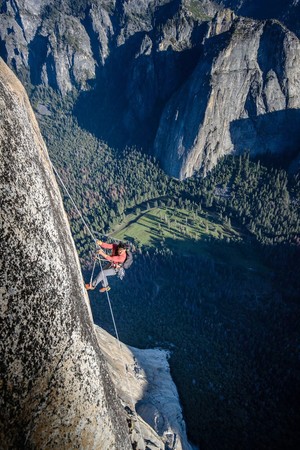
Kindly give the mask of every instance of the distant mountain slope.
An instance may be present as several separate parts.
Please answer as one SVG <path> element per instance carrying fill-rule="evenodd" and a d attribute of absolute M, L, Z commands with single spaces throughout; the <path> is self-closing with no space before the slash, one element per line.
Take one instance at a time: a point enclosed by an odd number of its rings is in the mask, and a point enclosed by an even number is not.
<path fill-rule="evenodd" d="M 218 3 L 235 11 L 237 14 L 258 19 L 278 19 L 287 26 L 290 30 L 294 32 L 300 37 L 300 1 L 298 0 L 256 0 L 214 0 Z"/>
<path fill-rule="evenodd" d="M 296 155 L 299 149 L 300 135 L 300 99 L 299 95 L 300 81 L 300 43 L 296 36 L 276 21 L 255 21 L 251 19 L 237 17 L 228 10 L 219 12 L 212 22 L 204 43 L 204 53 L 193 73 L 183 86 L 169 101 L 162 115 L 155 142 L 155 150 L 165 169 L 172 175 L 182 178 L 192 175 L 195 170 L 201 168 L 205 173 L 214 166 L 218 158 L 228 153 L 250 150 L 251 154 L 262 153 Z"/>
<path fill-rule="evenodd" d="M 31 91 L 40 86 L 54 89 L 64 96 L 71 96 L 74 103 L 74 113 L 82 126 L 115 147 L 123 148 L 127 145 L 135 145 L 157 155 L 166 171 L 173 176 L 184 178 L 200 168 L 205 172 L 213 166 L 219 157 L 232 151 L 276 152 L 296 154 L 299 149 L 297 129 L 299 124 L 297 111 L 299 104 L 297 99 L 299 72 L 299 40 L 279 22 L 240 18 L 223 7 L 230 6 L 238 13 L 258 17 L 280 18 L 297 30 L 299 1 L 276 2 L 276 7 L 268 2 L 261 5 L 258 1 L 162 0 L 107 0 L 100 2 L 81 0 L 76 2 L 57 0 L 38 0 L 33 3 L 25 0 L 7 0 L 2 3 L 0 21 L 0 53 Z M 265 116 L 274 112 L 281 112 L 276 115 L 276 133 L 270 132 L 269 123 L 273 123 L 274 116 Z M 197 100 L 191 101 L 196 94 Z"/>

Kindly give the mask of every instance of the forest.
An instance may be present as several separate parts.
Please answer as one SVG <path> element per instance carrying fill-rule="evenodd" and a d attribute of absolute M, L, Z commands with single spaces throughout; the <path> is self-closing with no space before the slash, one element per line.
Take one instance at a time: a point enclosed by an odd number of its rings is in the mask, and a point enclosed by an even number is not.
<path fill-rule="evenodd" d="M 204 178 L 199 174 L 182 182 L 167 176 L 152 157 L 135 148 L 116 151 L 80 128 L 74 119 L 64 106 L 47 115 L 38 117 L 51 159 L 84 217 L 97 237 L 112 240 L 117 236 L 127 237 L 135 249 L 134 264 L 127 272 L 123 282 L 113 277 L 111 296 L 121 340 L 127 344 L 142 348 L 161 347 L 170 350 L 170 368 L 179 392 L 190 441 L 205 450 L 232 449 L 295 449 L 300 445 L 299 425 L 299 325 L 300 177 L 272 164 L 252 160 L 248 154 L 227 156 Z M 85 280 L 89 282 L 94 243 L 63 188 L 62 194 L 81 262 Z M 114 334 L 108 305 L 99 292 L 93 291 L 90 296 L 95 323 Z M 151 211 L 152 238 L 146 240 L 141 221 Z M 129 221 L 135 225 L 135 236 L 129 236 Z"/>

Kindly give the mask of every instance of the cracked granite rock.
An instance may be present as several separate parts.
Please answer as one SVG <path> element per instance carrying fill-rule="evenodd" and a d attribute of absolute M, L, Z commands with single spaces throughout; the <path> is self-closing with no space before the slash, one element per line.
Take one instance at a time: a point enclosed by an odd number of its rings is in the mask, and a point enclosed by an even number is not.
<path fill-rule="evenodd" d="M 0 140 L 1 158 L 0 162 L 1 198 L 1 242 L 2 252 L 0 314 L 1 339 L 0 344 L 0 440 L 2 449 L 18 449 L 30 448 L 47 449 L 67 448 L 131 450 L 125 413 L 117 396 L 96 338 L 81 274 L 78 258 L 47 151 L 24 89 L 8 67 L 0 59 Z"/>

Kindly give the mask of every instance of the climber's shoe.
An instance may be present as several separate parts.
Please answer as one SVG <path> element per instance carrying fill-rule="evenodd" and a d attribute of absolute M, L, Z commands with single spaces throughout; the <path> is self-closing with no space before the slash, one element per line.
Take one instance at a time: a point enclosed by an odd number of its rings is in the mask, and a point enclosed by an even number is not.
<path fill-rule="evenodd" d="M 86 284 L 85 285 L 86 290 L 92 290 L 96 288 L 91 285 L 93 284 L 88 283 Z"/>
<path fill-rule="evenodd" d="M 102 287 L 99 291 L 102 293 L 107 292 L 111 289 L 110 286 L 105 286 L 107 287 Z"/>

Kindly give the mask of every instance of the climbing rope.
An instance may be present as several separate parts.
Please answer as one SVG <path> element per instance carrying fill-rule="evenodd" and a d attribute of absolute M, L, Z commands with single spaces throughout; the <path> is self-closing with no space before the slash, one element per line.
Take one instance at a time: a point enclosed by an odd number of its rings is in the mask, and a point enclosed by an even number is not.
<path fill-rule="evenodd" d="M 127 385 L 127 388 L 130 398 L 133 409 L 133 411 L 134 415 L 135 413 L 138 430 L 142 439 L 144 450 L 146 450 L 145 443 L 141 429 L 139 419 L 134 406 L 135 405 L 131 391 L 128 376 L 127 368 L 124 360 L 121 343 L 120 341 L 118 332 L 114 315 L 112 307 L 110 298 L 109 293 L 110 292 L 106 291 L 107 299 L 109 306 L 110 311 L 114 327 L 116 338 L 119 346 L 122 363 L 123 366 L 125 371 L 125 377 Z M 101 261 L 100 259 L 100 265 L 102 274 L 102 278 L 104 275 Z"/>
<path fill-rule="evenodd" d="M 93 267 L 90 279 L 90 286 L 92 283 L 93 277 L 95 268 L 97 261 L 97 260 L 95 257 Z"/>
<path fill-rule="evenodd" d="M 146 450 L 145 443 L 141 430 L 138 416 L 135 410 L 133 398 L 130 387 L 128 378 L 128 374 L 127 369 L 123 356 L 121 344 L 112 307 L 110 298 L 108 290 L 106 291 L 107 299 L 111 315 L 115 333 L 116 337 L 119 347 L 123 366 L 125 371 L 127 386 L 134 413 L 136 416 L 137 423 L 139 432 L 143 442 L 144 450 Z M 71 195 L 66 186 L 52 162 L 50 162 L 55 173 L 57 177 L 64 189 L 72 203 L 93 240 L 96 244 L 97 239 L 96 239 L 94 234 L 91 229 L 92 227 L 88 225 L 86 221 L 75 203 Z M 90 284 L 92 284 L 93 277 L 97 261 L 99 261 L 103 280 L 105 276 L 103 270 L 102 261 L 107 261 L 100 258 L 95 257 L 91 276 L 90 280 Z M 129 441 L 131 446 L 131 440 Z"/>
<path fill-rule="evenodd" d="M 61 184 L 65 190 L 68 196 L 76 210 L 89 233 L 94 241 L 95 243 L 96 241 L 96 239 L 94 234 L 91 230 L 91 226 L 89 227 L 83 216 L 77 207 L 72 197 L 64 183 L 58 172 L 54 166 L 52 162 L 51 164 L 53 169 L 59 180 Z"/>

